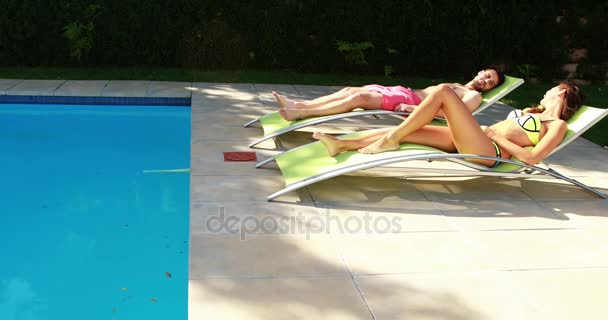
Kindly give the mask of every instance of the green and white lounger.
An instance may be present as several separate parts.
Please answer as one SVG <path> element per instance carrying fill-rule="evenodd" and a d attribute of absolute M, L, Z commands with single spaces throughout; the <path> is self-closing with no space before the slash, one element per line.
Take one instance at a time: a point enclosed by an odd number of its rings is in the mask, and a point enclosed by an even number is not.
<path fill-rule="evenodd" d="M 278 136 L 282 134 L 306 127 L 335 120 L 352 117 L 385 115 L 396 116 L 405 116 L 409 114 L 408 112 L 398 112 L 383 110 L 357 110 L 352 112 L 320 117 L 317 117 L 294 121 L 287 121 L 282 118 L 278 112 L 272 113 L 246 123 L 243 127 L 247 127 L 259 121 L 264 131 L 263 137 L 249 144 L 250 148 L 264 141 Z M 519 86 L 524 83 L 523 79 L 507 76 L 505 76 L 505 81 L 499 86 L 482 94 L 483 99 L 481 105 L 473 111 L 474 115 L 480 112 L 496 102 Z"/>
<path fill-rule="evenodd" d="M 461 169 L 455 169 L 409 168 L 418 175 L 422 172 L 454 176 L 477 176 L 538 177 L 538 174 L 543 174 L 567 181 L 583 188 L 603 198 L 608 198 L 604 194 L 582 183 L 567 177 L 559 173 L 545 164 L 546 169 L 538 166 L 531 166 L 515 159 L 504 159 L 493 157 L 468 154 L 448 153 L 428 146 L 412 144 L 403 144 L 399 150 L 369 155 L 351 151 L 345 152 L 330 158 L 321 142 L 314 142 L 285 152 L 259 163 L 257 168 L 275 160 L 280 169 L 286 184 L 285 188 L 267 197 L 268 201 L 286 193 L 314 183 L 347 173 L 416 160 L 445 160 L 465 166 Z M 568 144 L 608 114 L 608 109 L 601 109 L 584 106 L 568 121 L 568 131 L 561 144 L 554 149 L 551 154 L 559 150 Z M 465 160 L 470 158 L 497 160 L 502 163 L 494 168 L 490 168 Z M 356 137 L 371 132 L 371 130 L 346 135 L 342 137 Z M 407 168 L 399 167 L 399 171 L 408 172 Z"/>

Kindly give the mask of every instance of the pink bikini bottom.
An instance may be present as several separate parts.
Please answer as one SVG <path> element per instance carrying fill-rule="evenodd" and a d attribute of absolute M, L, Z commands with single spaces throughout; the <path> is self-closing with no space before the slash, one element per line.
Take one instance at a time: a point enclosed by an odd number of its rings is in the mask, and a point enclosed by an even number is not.
<path fill-rule="evenodd" d="M 411 105 L 417 105 L 422 101 L 410 88 L 406 88 L 401 86 L 393 86 L 387 87 L 375 84 L 363 86 L 370 91 L 381 93 L 383 95 L 382 104 L 382 108 L 389 111 L 393 111 L 395 107 L 399 104 L 403 103 Z"/>

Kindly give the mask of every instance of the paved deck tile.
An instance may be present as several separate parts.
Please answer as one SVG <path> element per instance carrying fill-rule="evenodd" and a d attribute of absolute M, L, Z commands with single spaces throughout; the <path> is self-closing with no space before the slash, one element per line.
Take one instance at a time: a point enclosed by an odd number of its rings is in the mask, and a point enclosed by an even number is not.
<path fill-rule="evenodd" d="M 417 319 L 425 320 L 440 319 L 471 320 L 499 319 L 503 320 L 522 319 L 540 319 L 533 305 L 521 297 L 520 288 L 514 285 L 506 272 L 451 273 L 434 274 L 380 275 L 355 277 L 371 310 L 377 320 L 392 319 Z"/>
<path fill-rule="evenodd" d="M 66 80 L 23 80 L 6 90 L 6 95 L 53 95 L 56 89 L 60 87 Z"/>
<path fill-rule="evenodd" d="M 555 213 L 532 200 L 492 201 L 487 200 L 485 201 L 460 201 L 460 206 L 442 211 L 450 223 L 459 230 L 470 231 L 493 230 L 517 230 L 540 229 L 565 229 L 578 227 L 567 217 Z"/>
<path fill-rule="evenodd" d="M 103 91 L 109 80 L 68 80 L 55 90 L 54 95 L 57 96 L 101 96 Z"/>
<path fill-rule="evenodd" d="M 8 90 L 24 80 L 20 79 L 0 79 L 0 95 L 6 95 Z"/>
<path fill-rule="evenodd" d="M 190 97 L 193 89 L 192 83 L 188 82 L 179 82 L 157 81 L 152 81 L 148 87 L 147 96 L 150 97 L 175 97 L 186 98 Z"/>
<path fill-rule="evenodd" d="M 320 234 L 306 235 L 258 234 L 248 234 L 246 230 L 253 230 L 257 227 L 264 228 L 262 225 L 256 226 L 252 219 L 234 222 L 234 229 L 241 227 L 241 234 L 231 235 L 193 235 L 190 246 L 190 279 L 197 279 L 215 277 L 250 277 L 281 276 L 316 276 L 337 275 L 348 276 L 348 271 L 329 236 Z"/>
<path fill-rule="evenodd" d="M 353 235 L 337 236 L 338 246 L 353 274 L 375 274 L 441 272 L 450 271 L 450 272 L 477 271 L 489 268 L 489 262 L 476 247 L 472 244 L 459 232 L 410 232 L 404 233 L 369 235 Z"/>
<path fill-rule="evenodd" d="M 108 82 L 102 92 L 102 96 L 130 97 L 146 97 L 148 88 L 150 84 L 150 81 L 135 81 L 117 80 L 113 80 Z"/>
<path fill-rule="evenodd" d="M 535 319 L 553 319 L 557 320 L 578 319 L 604 319 L 606 315 L 604 299 L 608 292 L 608 269 L 579 269 L 557 270 L 544 270 L 512 273 L 512 278 L 522 290 L 520 297 L 532 303 L 539 314 Z"/>
<path fill-rule="evenodd" d="M 496 270 L 518 270 L 541 269 L 608 267 L 608 255 L 604 254 L 601 248 L 594 244 L 585 234 L 584 230 L 570 229 L 556 229 L 554 230 L 521 230 L 487 231 L 467 233 L 473 243 L 477 244 L 484 251 L 484 255 L 490 263 L 492 268 Z"/>
<path fill-rule="evenodd" d="M 201 176 L 193 175 L 191 178 L 191 201 L 226 201 L 230 200 L 235 201 L 266 201 L 266 197 L 282 189 L 284 185 L 282 177 L 276 176 L 269 176 L 262 178 L 256 175 L 240 176 L 225 176 L 221 175 L 213 176 Z M 277 198 L 278 201 L 287 201 L 292 202 L 309 201 L 310 198 L 306 190 L 297 190 Z"/>
<path fill-rule="evenodd" d="M 260 320 L 270 319 L 287 320 L 321 319 L 344 320 L 373 320 L 370 312 L 350 277 L 305 277 L 295 278 L 220 279 L 191 280 L 189 288 L 189 319 L 220 319 L 241 320 L 245 319 Z"/>

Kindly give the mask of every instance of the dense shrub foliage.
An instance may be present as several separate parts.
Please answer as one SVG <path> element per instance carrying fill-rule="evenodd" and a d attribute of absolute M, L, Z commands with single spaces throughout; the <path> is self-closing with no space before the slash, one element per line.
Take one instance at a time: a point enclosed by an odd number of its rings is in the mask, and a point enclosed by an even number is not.
<path fill-rule="evenodd" d="M 253 0 L 247 1 L 187 0 L 0 0 L 0 66 L 150 66 L 212 68 L 250 68 L 283 69 L 314 72 L 348 72 L 423 75 L 464 75 L 481 66 L 492 64 L 504 64 L 509 72 L 518 72 L 522 75 L 549 78 L 560 77 L 561 66 L 569 61 L 568 52 L 574 48 L 587 48 L 589 53 L 580 70 L 588 78 L 601 78 L 605 75 L 608 52 L 608 1 L 540 1 L 518 0 L 503 1 L 487 0 L 385 0 L 378 2 L 355 0 L 320 1 L 316 0 Z"/>

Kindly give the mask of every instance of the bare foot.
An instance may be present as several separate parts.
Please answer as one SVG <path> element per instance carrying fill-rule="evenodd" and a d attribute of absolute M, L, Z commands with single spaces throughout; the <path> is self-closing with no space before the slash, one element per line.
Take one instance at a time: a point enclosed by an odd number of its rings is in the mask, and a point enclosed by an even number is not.
<path fill-rule="evenodd" d="M 324 145 L 327 150 L 329 155 L 333 157 L 344 151 L 342 146 L 341 145 L 341 140 L 333 136 L 322 133 L 317 131 L 313 133 L 313 138 L 314 138 L 318 140 Z"/>
<path fill-rule="evenodd" d="M 289 121 L 293 121 L 304 118 L 302 114 L 302 110 L 296 109 L 288 109 L 282 108 L 278 110 L 280 114 L 285 120 Z"/>
<path fill-rule="evenodd" d="M 358 152 L 365 154 L 372 154 L 379 153 L 387 151 L 391 151 L 399 149 L 400 147 L 399 143 L 396 143 L 390 140 L 386 137 L 381 138 L 375 142 L 363 148 L 359 149 L 358 148 Z"/>
<path fill-rule="evenodd" d="M 274 91 L 272 93 L 274 96 L 278 104 L 281 108 L 293 109 L 296 108 L 296 102 L 288 98 L 287 98 L 280 94 Z"/>

